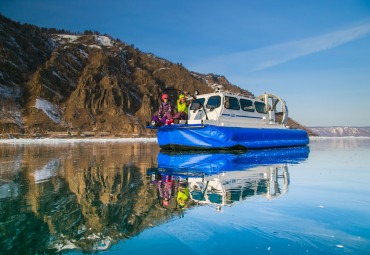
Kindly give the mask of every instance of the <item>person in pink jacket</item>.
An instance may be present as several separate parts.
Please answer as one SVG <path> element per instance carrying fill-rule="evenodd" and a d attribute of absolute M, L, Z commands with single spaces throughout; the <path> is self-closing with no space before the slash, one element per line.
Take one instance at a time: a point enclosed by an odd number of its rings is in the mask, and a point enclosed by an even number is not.
<path fill-rule="evenodd" d="M 168 118 L 168 120 L 171 120 L 173 117 L 173 113 L 174 107 L 169 100 L 169 96 L 167 94 L 163 94 L 162 97 L 162 101 L 163 101 L 160 106 L 158 112 L 158 114 L 153 116 L 153 121 L 157 122 L 156 123 L 156 126 L 161 123 L 161 124 L 165 124 Z"/>

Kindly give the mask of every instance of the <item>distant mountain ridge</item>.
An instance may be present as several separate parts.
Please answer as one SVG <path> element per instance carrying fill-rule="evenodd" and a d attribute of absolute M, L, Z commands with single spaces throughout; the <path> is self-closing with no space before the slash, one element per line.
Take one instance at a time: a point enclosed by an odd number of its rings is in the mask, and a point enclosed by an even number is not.
<path fill-rule="evenodd" d="M 136 134 L 150 134 L 150 130 L 145 129 L 146 124 L 159 107 L 161 94 L 165 92 L 182 91 L 206 93 L 212 92 L 215 85 L 222 85 L 231 91 L 253 97 L 253 94 L 230 83 L 224 76 L 191 72 L 178 63 L 176 64 L 149 53 L 144 53 L 120 40 L 96 33 L 89 32 L 83 35 L 67 34 L 56 34 L 65 30 L 40 28 L 33 25 L 17 23 L 0 15 L 0 133 L 11 133 L 40 134 L 54 131 L 67 132 L 73 131 L 86 132 L 107 132 L 113 135 Z M 310 130 L 289 119 L 288 125 Z"/>
<path fill-rule="evenodd" d="M 343 126 L 343 127 L 334 126 L 332 127 L 309 127 L 310 131 L 311 130 L 319 136 L 326 137 L 346 137 L 350 136 L 357 137 L 370 137 L 370 127 L 347 127 Z"/>

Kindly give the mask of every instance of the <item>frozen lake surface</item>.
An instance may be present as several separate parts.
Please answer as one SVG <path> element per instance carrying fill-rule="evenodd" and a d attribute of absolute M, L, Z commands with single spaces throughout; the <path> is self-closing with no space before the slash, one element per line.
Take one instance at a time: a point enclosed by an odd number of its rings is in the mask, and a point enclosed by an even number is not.
<path fill-rule="evenodd" d="M 262 150 L 235 153 L 217 152 L 176 154 L 161 152 L 154 139 L 110 141 L 9 141 L 0 143 L 0 245 L 2 254 L 29 254 L 56 253 L 153 254 L 165 253 L 189 254 L 369 254 L 370 248 L 370 138 L 316 138 L 311 140 L 309 147 Z"/>

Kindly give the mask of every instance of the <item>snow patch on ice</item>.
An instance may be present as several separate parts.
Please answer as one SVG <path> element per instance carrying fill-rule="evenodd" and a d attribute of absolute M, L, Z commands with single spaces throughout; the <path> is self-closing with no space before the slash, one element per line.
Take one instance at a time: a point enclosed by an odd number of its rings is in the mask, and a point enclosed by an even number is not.
<path fill-rule="evenodd" d="M 60 159 L 57 158 L 52 160 L 49 163 L 42 168 L 35 171 L 35 173 L 33 174 L 35 178 L 35 183 L 40 183 L 48 181 L 51 177 L 55 176 L 59 166 L 60 166 Z"/>
<path fill-rule="evenodd" d="M 46 100 L 37 98 L 39 99 L 36 99 L 36 102 L 34 107 L 38 109 L 43 110 L 46 115 L 52 120 L 56 123 L 58 124 L 61 122 L 61 118 L 59 112 L 53 104 Z"/>

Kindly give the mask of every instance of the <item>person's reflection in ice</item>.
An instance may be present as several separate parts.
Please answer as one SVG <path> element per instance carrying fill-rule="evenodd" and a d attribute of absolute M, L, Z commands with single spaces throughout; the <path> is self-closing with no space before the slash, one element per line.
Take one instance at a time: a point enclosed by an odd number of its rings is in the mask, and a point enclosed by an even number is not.
<path fill-rule="evenodd" d="M 163 175 L 158 173 L 153 183 L 158 185 L 158 192 L 160 200 L 160 204 L 164 207 L 168 207 L 170 199 L 173 197 L 174 193 L 174 185 L 175 181 L 172 175 Z"/>
<path fill-rule="evenodd" d="M 153 184 L 156 184 L 158 188 L 158 200 L 161 207 L 167 210 L 170 210 L 174 212 L 178 211 L 180 217 L 184 217 L 183 209 L 187 208 L 189 204 L 190 195 L 189 188 L 189 184 L 187 179 L 178 176 L 174 176 L 166 174 L 156 173 L 152 177 Z M 171 199 L 176 197 L 176 207 L 171 208 L 170 203 Z"/>
<path fill-rule="evenodd" d="M 187 205 L 186 205 L 189 200 L 190 196 L 189 189 L 189 184 L 187 180 L 185 179 L 181 179 L 177 184 L 177 192 L 178 190 L 177 197 L 177 202 L 181 210 L 182 209 L 187 207 Z"/>
<path fill-rule="evenodd" d="M 180 218 L 184 217 L 183 209 L 185 209 L 186 208 L 190 197 L 189 186 L 188 180 L 180 178 L 178 182 L 177 183 L 177 199 L 176 199 L 178 207 L 179 207 L 179 216 Z"/>

